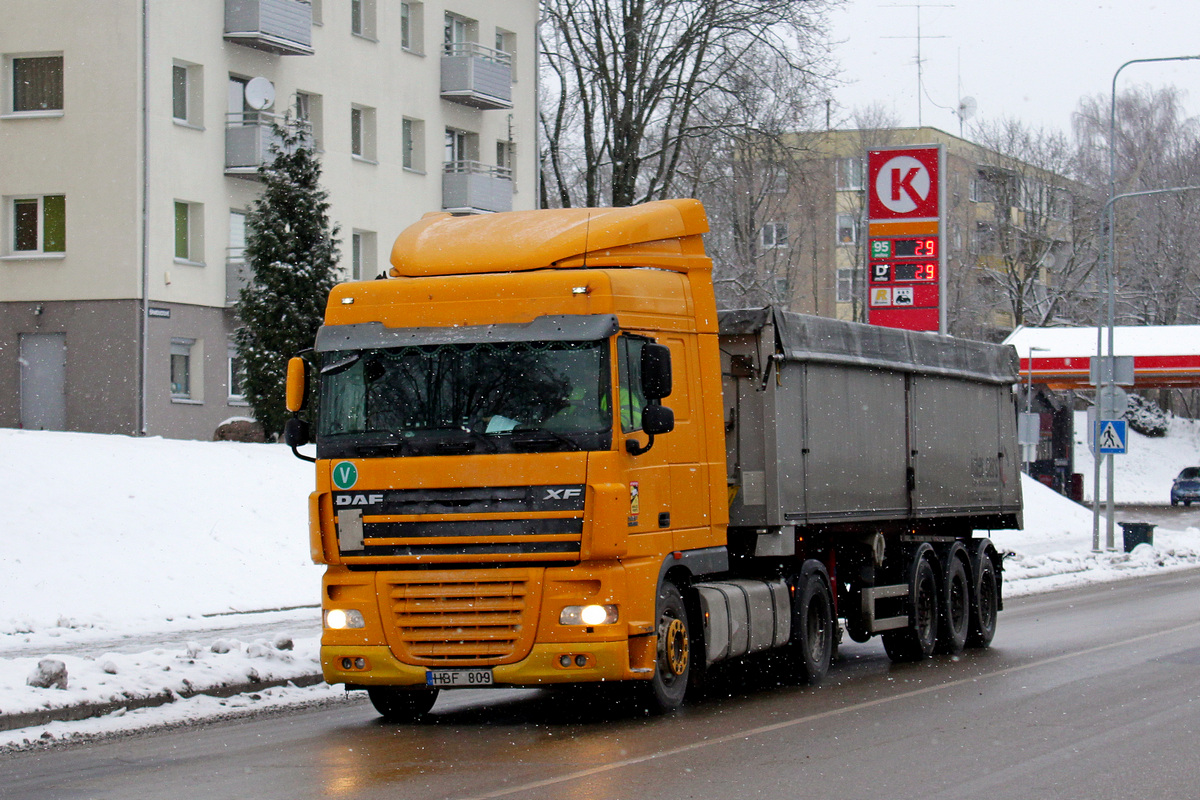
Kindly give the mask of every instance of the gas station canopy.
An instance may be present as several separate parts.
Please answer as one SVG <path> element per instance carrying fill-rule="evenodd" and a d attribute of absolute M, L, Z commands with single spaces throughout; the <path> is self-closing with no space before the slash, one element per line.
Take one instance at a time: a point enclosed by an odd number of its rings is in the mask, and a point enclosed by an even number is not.
<path fill-rule="evenodd" d="M 1140 388 L 1200 388 L 1200 325 L 1174 326 L 1118 326 L 1113 329 L 1113 355 L 1134 357 L 1134 386 Z M 1021 359 L 1021 378 L 1054 389 L 1090 389 L 1090 362 L 1097 354 L 1098 335 L 1104 355 L 1108 355 L 1108 328 L 1039 328 L 1019 327 L 1003 343 L 1014 345 Z"/>

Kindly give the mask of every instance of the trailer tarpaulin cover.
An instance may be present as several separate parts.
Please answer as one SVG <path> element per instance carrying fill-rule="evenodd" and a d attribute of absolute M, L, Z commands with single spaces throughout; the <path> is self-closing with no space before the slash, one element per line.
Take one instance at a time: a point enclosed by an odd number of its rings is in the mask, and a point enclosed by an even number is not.
<path fill-rule="evenodd" d="M 769 324 L 774 325 L 777 349 L 786 360 L 850 364 L 914 373 L 956 376 L 985 382 L 1004 384 L 1017 382 L 1019 359 L 1013 347 L 927 333 L 921 333 L 788 312 L 772 307 L 722 311 L 719 315 L 720 332 L 725 335 L 756 334 Z"/>

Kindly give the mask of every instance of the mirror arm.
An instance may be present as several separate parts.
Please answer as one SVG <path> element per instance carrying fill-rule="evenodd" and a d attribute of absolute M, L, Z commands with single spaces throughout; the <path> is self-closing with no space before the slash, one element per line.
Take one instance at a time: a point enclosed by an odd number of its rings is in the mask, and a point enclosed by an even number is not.
<path fill-rule="evenodd" d="M 647 443 L 643 446 L 634 438 L 630 438 L 625 440 L 626 449 L 629 454 L 636 456 L 642 455 L 650 450 L 654 443 L 655 438 L 653 434 L 647 434 L 648 438 Z"/>

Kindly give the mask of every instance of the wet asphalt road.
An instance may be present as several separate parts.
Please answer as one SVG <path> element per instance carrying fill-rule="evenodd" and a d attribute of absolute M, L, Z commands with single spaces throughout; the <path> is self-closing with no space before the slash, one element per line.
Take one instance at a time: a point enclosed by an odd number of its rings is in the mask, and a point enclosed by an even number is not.
<path fill-rule="evenodd" d="M 365 703 L 171 731 L 116 741 L 0 757 L 0 796 L 10 800 L 66 798 L 194 798 L 518 798 L 522 800 L 692 798 L 978 798 L 1196 798 L 1200 782 L 1200 570 L 1012 600 L 1007 606 L 993 648 L 915 665 L 891 665 L 877 642 L 847 645 L 825 684 L 815 689 L 771 686 L 754 667 L 728 670 L 712 695 L 671 716 L 648 719 L 607 703 L 588 706 L 575 697 L 544 691 L 458 692 L 442 697 L 428 723 L 403 727 L 382 723 Z"/>

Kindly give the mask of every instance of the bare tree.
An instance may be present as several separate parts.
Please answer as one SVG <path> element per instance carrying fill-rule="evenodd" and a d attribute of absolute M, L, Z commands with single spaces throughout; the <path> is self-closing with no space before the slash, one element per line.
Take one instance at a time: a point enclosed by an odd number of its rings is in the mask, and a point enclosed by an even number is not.
<path fill-rule="evenodd" d="M 1129 324 L 1176 324 L 1200 321 L 1200 299 L 1197 295 L 1200 273 L 1195 253 L 1200 252 L 1200 193 L 1191 192 L 1121 200 L 1115 206 L 1115 256 L 1118 322 Z M 1115 159 L 1115 194 L 1200 184 L 1200 121 L 1184 115 L 1179 89 L 1171 88 L 1151 89 L 1144 87 L 1128 89 L 1117 97 L 1115 137 L 1111 143 Z M 1109 97 L 1084 98 L 1075 117 L 1076 136 L 1079 143 L 1081 176 L 1095 186 L 1104 187 L 1103 196 L 1107 198 L 1109 179 Z"/>
<path fill-rule="evenodd" d="M 1080 214 L 1088 208 L 1086 188 L 1065 177 L 1074 173 L 1077 153 L 1066 136 L 1056 131 L 1034 130 L 1014 118 L 975 126 L 972 137 L 984 148 L 972 189 L 975 200 L 991 204 L 990 220 L 979 221 L 973 235 L 977 236 L 985 292 L 989 288 L 1010 313 L 1014 325 L 1045 325 L 1073 306 L 1096 264 L 1089 234 L 1094 217 L 1081 221 Z"/>
<path fill-rule="evenodd" d="M 707 139 L 722 130 L 721 117 L 710 110 L 736 98 L 745 67 L 780 62 L 803 74 L 818 78 L 827 68 L 824 13 L 840 0 L 544 0 L 540 35 L 544 74 L 540 123 L 543 136 L 543 203 L 557 205 L 626 205 L 676 194 L 686 144 L 696 139 Z"/>

